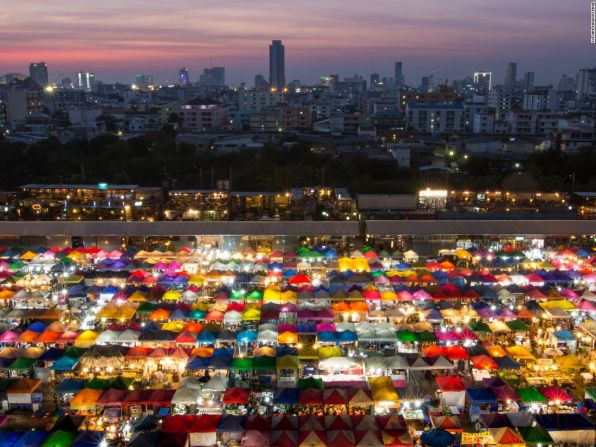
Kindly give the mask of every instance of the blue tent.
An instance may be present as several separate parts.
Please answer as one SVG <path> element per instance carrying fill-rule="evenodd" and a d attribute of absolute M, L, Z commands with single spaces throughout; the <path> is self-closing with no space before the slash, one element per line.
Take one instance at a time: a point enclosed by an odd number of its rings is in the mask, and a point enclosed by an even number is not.
<path fill-rule="evenodd" d="M 245 416 L 235 415 L 228 414 L 221 417 L 218 423 L 216 431 L 219 433 L 229 433 L 244 432 L 244 428 Z"/>
<path fill-rule="evenodd" d="M 554 336 L 560 340 L 575 340 L 576 338 L 572 333 L 567 330 L 563 329 L 554 333 Z"/>
<path fill-rule="evenodd" d="M 79 379 L 69 378 L 64 380 L 63 380 L 57 388 L 58 393 L 64 394 L 73 393 L 73 394 L 82 389 L 87 381 L 84 379 Z"/>
<path fill-rule="evenodd" d="M 440 429 L 432 429 L 423 432 L 420 437 L 420 440 L 426 445 L 430 447 L 446 447 L 454 443 L 455 438 L 452 434 L 444 430 Z"/>
<path fill-rule="evenodd" d="M 210 363 L 210 359 L 208 358 L 197 357 L 199 356 L 195 357 L 194 357 L 187 363 L 186 368 L 191 371 L 201 370 L 204 369 L 208 368 L 208 367 Z"/>
<path fill-rule="evenodd" d="M 251 343 L 256 341 L 257 339 L 257 332 L 255 331 L 244 331 L 237 334 L 237 341 L 240 343 Z"/>
<path fill-rule="evenodd" d="M 282 388 L 280 389 L 276 389 L 273 401 L 277 404 L 288 405 L 297 404 L 299 399 L 299 389 L 295 388 Z"/>
<path fill-rule="evenodd" d="M 578 430 L 596 430 L 596 425 L 588 419 L 585 415 L 577 413 L 566 414 L 561 412 L 560 414 L 543 414 L 535 415 L 535 418 L 538 424 L 549 431 Z"/>
<path fill-rule="evenodd" d="M 327 331 L 323 331 L 317 334 L 317 339 L 319 342 L 328 343 L 336 343 L 339 341 L 337 336 L 335 332 Z"/>
<path fill-rule="evenodd" d="M 223 369 L 229 369 L 232 362 L 232 357 L 224 356 L 219 356 L 217 357 L 212 357 L 210 360 L 208 369 L 212 370 Z"/>
<path fill-rule="evenodd" d="M 145 431 L 154 429 L 157 425 L 158 421 L 157 416 L 149 414 L 144 414 L 144 415 L 139 417 L 139 418 L 134 420 L 131 424 L 132 430 L 134 432 Z"/>
<path fill-rule="evenodd" d="M 473 404 L 496 404 L 497 400 L 495 396 L 490 392 L 490 389 L 482 387 L 476 387 L 474 388 L 467 388 L 467 393 L 469 397 Z"/>
<path fill-rule="evenodd" d="M 209 331 L 203 330 L 199 335 L 197 338 L 197 343 L 202 344 L 212 344 L 216 342 L 216 336 L 212 333 Z"/>
<path fill-rule="evenodd" d="M 150 447 L 157 446 L 160 439 L 160 431 L 147 431 L 143 432 L 140 432 L 134 435 L 130 441 L 127 445 L 129 447 Z"/>
<path fill-rule="evenodd" d="M 520 364 L 508 356 L 503 356 L 505 357 L 498 357 L 494 358 L 495 361 L 501 370 L 510 369 L 520 369 Z"/>
<path fill-rule="evenodd" d="M 20 432 L 6 431 L 0 431 L 0 446 L 5 447 L 10 447 L 14 445 L 19 439 L 22 435 L 22 433 Z"/>
<path fill-rule="evenodd" d="M 64 354 L 65 350 L 60 348 L 52 347 L 45 351 L 38 359 L 38 360 L 43 361 L 54 361 L 58 359 Z"/>
<path fill-rule="evenodd" d="M 233 348 L 227 348 L 222 347 L 214 349 L 213 353 L 213 357 L 233 357 L 234 352 Z"/>
<path fill-rule="evenodd" d="M 43 332 L 45 329 L 47 325 L 39 321 L 36 321 L 27 327 L 27 330 L 30 330 L 34 332 Z"/>
<path fill-rule="evenodd" d="M 24 435 L 11 447 L 39 447 L 45 440 L 49 436 L 50 432 L 46 431 L 29 431 L 24 433 Z"/>
<path fill-rule="evenodd" d="M 316 331 L 316 325 L 313 323 L 299 323 L 297 328 L 299 333 L 315 333 Z"/>
<path fill-rule="evenodd" d="M 71 445 L 71 447 L 98 447 L 102 442 L 105 436 L 105 432 L 101 431 L 81 431 L 75 439 Z"/>
<path fill-rule="evenodd" d="M 54 362 L 50 369 L 57 371 L 70 371 L 74 370 L 80 359 L 75 357 L 71 357 L 66 355 L 64 355 Z"/>
<path fill-rule="evenodd" d="M 338 337 L 339 342 L 343 343 L 350 342 L 356 342 L 358 339 L 356 332 L 346 330 L 338 333 Z"/>

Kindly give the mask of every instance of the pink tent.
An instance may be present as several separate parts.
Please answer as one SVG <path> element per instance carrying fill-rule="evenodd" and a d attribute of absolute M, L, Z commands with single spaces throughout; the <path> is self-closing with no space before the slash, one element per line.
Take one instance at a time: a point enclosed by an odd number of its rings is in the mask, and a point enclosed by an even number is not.
<path fill-rule="evenodd" d="M 0 342 L 5 343 L 12 343 L 16 341 L 20 335 L 17 333 L 9 330 L 5 330 L 0 337 Z"/>

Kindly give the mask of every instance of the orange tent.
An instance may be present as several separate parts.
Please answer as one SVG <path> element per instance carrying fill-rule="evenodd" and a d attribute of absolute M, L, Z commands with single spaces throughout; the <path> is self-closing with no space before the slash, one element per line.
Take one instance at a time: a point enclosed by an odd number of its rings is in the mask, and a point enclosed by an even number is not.
<path fill-rule="evenodd" d="M 287 344 L 294 344 L 298 343 L 298 337 L 297 333 L 288 331 L 285 331 L 278 335 L 278 343 Z"/>
<path fill-rule="evenodd" d="M 73 398 L 70 403 L 70 407 L 72 410 L 91 411 L 95 410 L 97 401 L 102 394 L 103 390 L 99 390 L 84 388 L 77 393 Z"/>
<path fill-rule="evenodd" d="M 163 321 L 168 319 L 170 314 L 168 310 L 161 308 L 157 308 L 149 315 L 149 319 L 153 321 Z"/>
<path fill-rule="evenodd" d="M 57 332 L 49 330 L 46 329 L 37 339 L 37 342 L 44 343 L 48 343 L 56 341 L 60 336 L 62 332 Z"/>
<path fill-rule="evenodd" d="M 40 334 L 36 332 L 30 330 L 26 330 L 18 337 L 17 341 L 20 342 L 30 343 L 35 341 L 39 336 Z"/>

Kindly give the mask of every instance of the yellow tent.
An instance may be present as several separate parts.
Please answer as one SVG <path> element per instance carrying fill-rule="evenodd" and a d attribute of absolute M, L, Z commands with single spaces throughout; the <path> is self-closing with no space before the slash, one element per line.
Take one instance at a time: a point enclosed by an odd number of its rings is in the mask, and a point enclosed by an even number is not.
<path fill-rule="evenodd" d="M 88 348 L 94 345 L 98 334 L 97 332 L 90 330 L 85 330 L 78 335 L 74 342 L 74 347 L 84 348 Z"/>
<path fill-rule="evenodd" d="M 138 302 L 143 301 L 145 301 L 146 298 L 144 293 L 138 290 L 135 291 L 135 292 L 128 297 L 128 301 Z"/>
<path fill-rule="evenodd" d="M 324 359 L 324 358 L 337 357 L 341 357 L 342 353 L 341 354 L 341 349 L 337 346 L 323 346 L 319 348 L 319 358 Z"/>
<path fill-rule="evenodd" d="M 369 378 L 369 384 L 371 389 L 371 393 L 374 401 L 388 407 L 399 407 L 399 396 L 390 378 L 386 376 L 381 376 L 376 378 Z"/>
<path fill-rule="evenodd" d="M 276 358 L 276 368 L 279 369 L 299 369 L 300 367 L 298 360 L 298 357 L 289 355 L 284 356 Z"/>
<path fill-rule="evenodd" d="M 104 306 L 96 315 L 97 318 L 102 319 L 115 319 L 117 316 L 118 309 L 116 307 L 112 302 L 110 302 Z"/>
<path fill-rule="evenodd" d="M 577 370 L 582 368 L 583 366 L 581 359 L 579 357 L 572 355 L 565 355 L 567 356 L 556 357 L 555 360 L 559 365 L 562 369 L 571 370 Z"/>
<path fill-rule="evenodd" d="M 194 275 L 189 279 L 188 284 L 191 285 L 202 285 L 205 281 L 205 277 L 204 277 L 200 275 Z"/>
<path fill-rule="evenodd" d="M 461 259 L 465 259 L 467 260 L 472 259 L 473 256 L 472 255 L 468 250 L 464 249 L 459 249 L 455 251 L 456 258 L 457 257 Z"/>
<path fill-rule="evenodd" d="M 352 262 L 351 258 L 343 257 L 338 259 L 338 269 L 341 271 L 352 270 Z"/>
<path fill-rule="evenodd" d="M 278 343 L 285 344 L 294 344 L 298 343 L 298 337 L 297 333 L 289 331 L 285 331 L 278 335 Z"/>
<path fill-rule="evenodd" d="M 167 301 L 176 301 L 180 299 L 181 295 L 181 293 L 177 291 L 169 289 L 162 297 L 162 300 Z"/>
<path fill-rule="evenodd" d="M 242 316 L 242 320 L 245 321 L 259 321 L 261 316 L 261 311 L 258 309 L 250 308 L 245 310 Z"/>
<path fill-rule="evenodd" d="M 264 292 L 263 299 L 263 303 L 272 302 L 279 303 L 280 301 L 281 296 L 281 292 L 280 288 L 273 286 L 269 286 L 271 287 L 266 288 Z"/>
<path fill-rule="evenodd" d="M 292 290 L 287 290 L 283 292 L 282 291 L 279 297 L 280 301 L 280 304 L 291 303 L 296 303 L 297 301 L 297 292 Z"/>
<path fill-rule="evenodd" d="M 526 348 L 523 346 L 516 345 L 507 347 L 505 347 L 511 357 L 517 360 L 534 360 L 535 358 L 533 354 Z"/>
<path fill-rule="evenodd" d="M 96 408 L 96 403 L 104 390 L 97 390 L 88 388 L 84 388 L 77 393 L 73 398 L 70 403 L 70 408 L 73 410 L 90 411 L 94 411 Z"/>
<path fill-rule="evenodd" d="M 171 321 L 162 325 L 161 329 L 164 330 L 172 332 L 180 332 L 184 329 L 184 324 L 180 322 L 172 321 Z"/>
<path fill-rule="evenodd" d="M 27 251 L 21 255 L 20 258 L 21 260 L 30 261 L 34 260 L 37 256 L 38 255 L 31 251 Z"/>
<path fill-rule="evenodd" d="M 385 291 L 381 293 L 381 299 L 387 301 L 396 301 L 397 299 L 398 298 L 396 293 L 392 291 Z"/>
<path fill-rule="evenodd" d="M 569 301 L 565 300 L 554 300 L 550 301 L 546 301 L 539 304 L 543 309 L 548 310 L 556 308 L 563 310 L 568 311 L 576 310 L 577 308 L 574 304 Z"/>

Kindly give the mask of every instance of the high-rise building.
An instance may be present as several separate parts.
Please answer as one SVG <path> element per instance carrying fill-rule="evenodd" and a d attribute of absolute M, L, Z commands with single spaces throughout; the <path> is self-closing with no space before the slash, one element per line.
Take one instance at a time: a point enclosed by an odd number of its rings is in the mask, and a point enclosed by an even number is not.
<path fill-rule="evenodd" d="M 517 63 L 513 62 L 510 62 L 507 67 L 504 85 L 505 85 L 506 88 L 510 88 L 511 89 L 516 87 L 517 79 Z"/>
<path fill-rule="evenodd" d="M 522 86 L 524 90 L 531 90 L 534 86 L 534 72 L 526 72 L 524 75 L 523 81 L 523 85 Z"/>
<path fill-rule="evenodd" d="M 394 65 L 394 85 L 395 89 L 399 89 L 405 86 L 405 78 L 403 74 L 403 66 L 401 61 L 396 61 Z"/>
<path fill-rule="evenodd" d="M 269 48 L 269 69 L 270 67 L 269 83 L 272 88 L 281 89 L 285 88 L 285 48 L 281 40 L 273 40 Z"/>
<path fill-rule="evenodd" d="M 178 79 L 178 84 L 182 86 L 184 86 L 188 85 L 190 81 L 189 78 L 189 73 L 187 68 L 182 66 L 179 70 Z"/>
<path fill-rule="evenodd" d="M 225 86 L 225 67 L 213 67 L 211 68 L 207 68 L 203 69 L 203 73 L 200 77 L 200 82 L 208 86 Z"/>
<path fill-rule="evenodd" d="M 473 80 L 477 93 L 484 94 L 488 93 L 492 88 L 492 72 L 484 71 L 478 71 L 474 73 Z"/>
<path fill-rule="evenodd" d="M 86 91 L 90 91 L 94 88 L 95 84 L 95 75 L 91 72 L 81 71 L 77 73 L 77 86 L 85 90 Z"/>
<path fill-rule="evenodd" d="M 146 89 L 151 85 L 153 85 L 154 81 L 153 80 L 153 76 L 149 74 L 137 73 L 139 74 L 135 74 L 134 84 L 139 88 Z"/>
<path fill-rule="evenodd" d="M 41 62 L 35 63 L 35 62 L 30 64 L 29 69 L 29 75 L 38 86 L 42 87 L 46 87 L 49 83 L 48 74 L 48 70 L 47 66 L 45 62 Z"/>
<path fill-rule="evenodd" d="M 258 74 L 256 75 L 255 76 L 254 83 L 255 89 L 260 90 L 268 90 L 269 88 L 269 84 L 266 80 L 263 75 L 259 74 Z"/>
<path fill-rule="evenodd" d="M 596 96 L 596 68 L 584 68 L 579 71 L 577 90 L 579 99 L 585 99 L 591 97 Z"/>
<path fill-rule="evenodd" d="M 421 80 L 421 92 L 426 93 L 432 91 L 434 87 L 434 77 L 432 74 L 428 76 L 423 76 Z"/>
<path fill-rule="evenodd" d="M 571 77 L 570 77 L 565 74 L 563 74 L 560 79 L 558 83 L 557 90 L 559 91 L 566 92 L 573 91 L 575 88 L 575 80 Z"/>
<path fill-rule="evenodd" d="M 380 75 L 377 73 L 372 73 L 370 76 L 370 88 L 374 88 L 380 85 Z"/>

